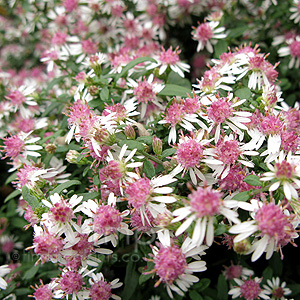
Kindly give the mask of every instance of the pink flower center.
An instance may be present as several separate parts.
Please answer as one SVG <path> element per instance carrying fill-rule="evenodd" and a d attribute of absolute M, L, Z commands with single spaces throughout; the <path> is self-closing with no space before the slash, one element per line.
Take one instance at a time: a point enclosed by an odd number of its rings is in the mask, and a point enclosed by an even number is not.
<path fill-rule="evenodd" d="M 245 299 L 246 300 L 253 300 L 258 299 L 258 297 L 261 291 L 261 289 L 258 282 L 257 282 L 253 279 L 249 279 L 242 284 L 240 288 L 241 294 Z"/>
<path fill-rule="evenodd" d="M 110 161 L 109 161 L 108 165 L 101 169 L 100 169 L 99 173 L 99 177 L 101 181 L 104 181 L 109 179 L 116 180 L 120 180 L 123 176 L 122 168 L 119 161 L 112 160 Z"/>
<path fill-rule="evenodd" d="M 208 117 L 212 119 L 214 122 L 219 123 L 223 123 L 226 119 L 232 115 L 232 110 L 231 106 L 229 102 L 225 100 L 223 100 L 227 98 L 221 98 L 217 101 L 213 102 L 209 108 L 207 109 L 207 113 Z"/>
<path fill-rule="evenodd" d="M 3 249 L 1 250 L 5 253 L 10 253 L 14 248 L 14 242 L 12 241 L 8 241 L 4 243 L 1 248 Z"/>
<path fill-rule="evenodd" d="M 69 207 L 64 203 L 55 203 L 54 205 L 50 210 L 53 216 L 54 220 L 61 223 L 65 223 L 71 221 L 71 219 L 75 217 L 73 212 L 71 208 Z"/>
<path fill-rule="evenodd" d="M 78 100 L 69 108 L 69 113 L 68 124 L 71 125 L 73 124 L 80 125 L 82 121 L 88 119 L 92 114 L 92 113 L 89 107 L 81 102 L 82 101 Z"/>
<path fill-rule="evenodd" d="M 290 50 L 291 56 L 295 57 L 300 58 L 300 42 L 295 40 L 295 41 L 292 42 L 289 47 L 290 47 Z"/>
<path fill-rule="evenodd" d="M 222 203 L 221 193 L 217 191 L 211 189 L 211 187 L 201 188 L 203 187 L 198 187 L 196 191 L 195 189 L 188 197 L 190 200 L 190 205 L 193 211 L 196 213 L 197 217 L 201 218 L 205 216 L 212 216 L 219 213 L 220 207 Z"/>
<path fill-rule="evenodd" d="M 106 107 L 103 112 L 102 115 L 105 116 L 109 115 L 111 113 L 115 113 L 113 117 L 117 122 L 125 120 L 127 116 L 127 111 L 124 105 L 117 103 L 117 104 L 110 106 Z"/>
<path fill-rule="evenodd" d="M 10 93 L 9 94 L 6 98 L 10 100 L 13 105 L 20 105 L 25 102 L 26 98 L 25 97 L 19 90 L 16 90 Z"/>
<path fill-rule="evenodd" d="M 89 39 L 87 40 L 83 40 L 81 43 L 83 51 L 86 54 L 92 54 L 96 53 L 98 49 L 96 44 L 94 43 Z"/>
<path fill-rule="evenodd" d="M 101 280 L 97 282 L 96 282 L 91 286 L 90 290 L 90 294 L 91 300 L 96 300 L 100 299 L 103 300 L 107 300 L 112 296 L 111 289 L 111 285 L 106 282 Z"/>
<path fill-rule="evenodd" d="M 94 231 L 101 235 L 108 235 L 116 232 L 118 228 L 119 228 L 122 221 L 122 218 L 120 214 L 120 211 L 113 207 L 109 205 L 104 205 L 102 204 L 97 210 L 95 215 L 94 218 Z"/>
<path fill-rule="evenodd" d="M 242 274 L 243 267 L 239 265 L 233 265 L 231 266 L 226 269 L 225 276 L 227 280 L 231 280 L 235 278 L 240 278 Z"/>
<path fill-rule="evenodd" d="M 291 164 L 285 160 L 283 160 L 280 164 L 279 162 L 275 164 L 275 168 L 276 176 L 277 178 L 282 180 L 289 179 L 293 178 L 293 177 L 295 173 L 295 168 L 297 167 Z"/>
<path fill-rule="evenodd" d="M 185 98 L 184 101 L 184 111 L 188 114 L 192 114 L 197 112 L 200 108 L 199 98 L 200 97 L 196 96 L 192 98 Z"/>
<path fill-rule="evenodd" d="M 152 188 L 150 184 L 150 180 L 147 178 L 141 178 L 136 181 L 136 182 L 132 183 L 126 188 L 126 192 L 128 195 L 128 203 L 137 209 L 146 204 L 150 197 L 151 192 Z"/>
<path fill-rule="evenodd" d="M 59 284 L 62 290 L 67 294 L 72 294 L 77 292 L 82 288 L 83 284 L 83 280 L 81 275 L 74 271 L 67 271 L 62 277 Z"/>
<path fill-rule="evenodd" d="M 133 93 L 136 97 L 138 101 L 138 103 L 146 103 L 151 102 L 154 100 L 156 95 L 151 84 L 144 78 L 144 80 L 138 82 L 138 86 L 134 88 L 134 92 Z"/>
<path fill-rule="evenodd" d="M 172 124 L 170 125 L 174 126 L 182 121 L 183 117 L 185 116 L 184 107 L 181 103 L 174 102 L 174 103 L 170 105 L 167 109 L 165 118 L 166 122 Z"/>
<path fill-rule="evenodd" d="M 234 164 L 237 160 L 240 154 L 239 146 L 239 142 L 236 140 L 231 140 L 227 141 L 223 141 L 218 143 L 216 147 L 216 150 L 219 161 L 220 160 L 225 164 Z"/>
<path fill-rule="evenodd" d="M 63 248 L 63 241 L 59 238 L 47 233 L 35 237 L 33 243 L 34 241 L 35 248 L 34 250 L 36 254 L 40 255 L 42 259 L 48 260 L 49 257 L 57 255 Z"/>
<path fill-rule="evenodd" d="M 196 28 L 195 37 L 198 41 L 201 41 L 205 43 L 210 39 L 213 37 L 213 32 L 211 28 L 208 23 L 205 23 L 201 24 Z"/>
<path fill-rule="evenodd" d="M 172 245 L 172 246 L 160 249 L 158 253 L 155 257 L 154 260 L 156 272 L 163 282 L 171 284 L 177 279 L 179 275 L 183 274 L 187 266 L 186 258 L 181 249 L 176 245 Z"/>
<path fill-rule="evenodd" d="M 5 150 L 6 153 L 8 157 L 14 158 L 21 154 L 21 153 L 24 149 L 24 142 L 19 136 L 15 135 L 7 138 L 4 140 Z"/>
<path fill-rule="evenodd" d="M 152 215 L 146 207 L 145 212 L 145 213 L 147 217 L 146 219 L 144 216 L 142 220 L 141 214 L 141 210 L 137 209 L 132 213 L 131 214 L 131 225 L 133 228 L 137 228 L 138 231 L 146 232 L 150 230 L 152 228 L 151 224 L 153 224 L 154 219 Z M 148 221 L 149 219 L 150 223 Z"/>
<path fill-rule="evenodd" d="M 35 299 L 36 300 L 52 300 L 53 294 L 51 290 L 49 289 L 48 285 L 44 285 L 38 288 L 37 288 L 33 295 Z"/>
<path fill-rule="evenodd" d="M 282 299 L 282 298 L 284 295 L 284 291 L 282 287 L 276 287 L 272 292 L 272 296 L 276 299 Z"/>
<path fill-rule="evenodd" d="M 176 154 L 177 154 L 177 159 L 178 163 L 182 165 L 185 168 L 194 167 L 198 165 L 200 160 L 203 156 L 203 150 L 201 145 L 196 141 L 191 139 L 189 141 L 179 144 Z"/>
<path fill-rule="evenodd" d="M 160 55 L 159 58 L 163 64 L 173 65 L 177 63 L 179 61 L 179 57 L 178 55 L 180 51 L 178 53 L 178 50 L 172 51 L 172 48 L 169 48 L 166 52 L 163 48 L 163 50 Z"/>
<path fill-rule="evenodd" d="M 67 12 L 71 12 L 76 9 L 78 5 L 77 0 L 64 0 L 63 4 Z"/>
<path fill-rule="evenodd" d="M 272 135 L 279 134 L 282 129 L 283 125 L 283 123 L 278 117 L 271 115 L 264 117 L 260 125 L 260 127 L 264 134 L 268 135 Z"/>
<path fill-rule="evenodd" d="M 260 71 L 262 70 L 264 65 L 264 61 L 265 61 L 263 56 L 257 55 L 253 57 L 250 57 L 249 60 L 250 69 L 251 69 L 255 71 Z"/>
<path fill-rule="evenodd" d="M 275 237 L 277 239 L 281 238 L 285 235 L 285 231 L 286 225 L 287 227 L 289 223 L 287 219 L 287 216 L 285 216 L 279 206 L 278 206 L 273 203 L 269 203 L 267 204 L 263 204 L 263 205 L 257 212 L 255 216 L 255 219 L 258 223 L 258 227 L 260 231 L 261 231 L 263 235 L 267 235 L 271 237 Z"/>

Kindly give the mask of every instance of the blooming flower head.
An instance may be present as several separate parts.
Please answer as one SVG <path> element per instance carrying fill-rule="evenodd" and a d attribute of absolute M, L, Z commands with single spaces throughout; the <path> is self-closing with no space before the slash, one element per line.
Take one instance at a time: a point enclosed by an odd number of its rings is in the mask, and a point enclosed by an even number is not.
<path fill-rule="evenodd" d="M 193 244 L 190 238 L 186 238 L 181 246 L 178 245 L 170 238 L 169 233 L 160 232 L 159 237 L 161 242 L 152 248 L 153 254 L 153 259 L 145 259 L 154 262 L 154 269 L 143 274 L 157 273 L 156 274 L 159 278 L 155 285 L 156 288 L 160 283 L 164 283 L 166 285 L 167 291 L 170 297 L 173 298 L 172 291 L 174 291 L 180 295 L 184 296 L 183 290 L 185 293 L 189 287 L 200 279 L 191 274 L 194 272 L 201 272 L 206 270 L 206 263 L 202 261 L 199 255 L 203 255 L 206 248 L 205 246 L 197 246 Z M 188 263 L 187 260 L 191 255 L 196 261 Z"/>
<path fill-rule="evenodd" d="M 282 185 L 284 193 L 288 200 L 294 199 L 298 199 L 298 193 L 297 191 L 300 187 L 300 174 L 299 163 L 297 157 L 292 156 L 290 152 L 287 156 L 282 150 L 279 156 L 275 161 L 275 164 L 268 163 L 267 165 L 270 171 L 264 173 L 261 179 L 263 181 L 269 181 L 274 180 L 276 181 L 270 185 L 269 190 L 271 191 L 275 191 Z"/>
<path fill-rule="evenodd" d="M 251 204 L 247 203 L 239 204 L 245 209 L 253 212 L 251 215 L 253 220 L 244 222 L 233 226 L 229 229 L 229 233 L 238 234 L 234 239 L 234 242 L 237 243 L 253 235 L 258 238 L 254 240 L 248 254 L 253 252 L 251 260 L 255 261 L 266 251 L 266 259 L 270 259 L 274 251 L 281 248 L 299 236 L 295 231 L 295 227 L 299 225 L 295 215 L 291 215 L 280 206 L 273 203 L 263 203 L 256 200 L 251 200 Z"/>
<path fill-rule="evenodd" d="M 260 287 L 261 278 L 256 277 L 252 279 L 251 277 L 248 279 L 243 280 L 236 278 L 233 280 L 239 285 L 233 288 L 229 291 L 229 295 L 232 295 L 232 298 L 242 297 L 246 300 L 253 300 L 262 298 L 263 299 L 270 299 L 267 295 L 267 291 Z"/>
<path fill-rule="evenodd" d="M 231 266 L 227 267 L 225 267 L 224 275 L 227 280 L 231 280 L 237 278 L 247 279 L 247 277 L 251 276 L 255 273 L 251 270 L 246 268 L 239 264 L 235 265 L 232 264 Z"/>
<path fill-rule="evenodd" d="M 91 300 L 99 300 L 97 299 L 107 300 L 111 298 L 117 300 L 122 299 L 118 296 L 112 293 L 112 289 L 115 289 L 120 287 L 124 284 L 120 282 L 119 283 L 119 279 L 115 279 L 111 282 L 107 282 L 104 278 L 103 274 L 101 273 L 96 273 L 98 274 L 91 273 L 91 275 L 89 276 L 93 277 L 89 279 L 89 283 L 91 286 L 89 290 L 89 295 Z"/>
<path fill-rule="evenodd" d="M 172 71 L 173 71 L 182 77 L 184 77 L 184 75 L 183 71 L 188 72 L 189 72 L 190 66 L 187 64 L 180 61 L 179 55 L 181 51 L 180 51 L 178 47 L 177 48 L 173 50 L 171 45 L 170 49 L 165 50 L 163 47 L 159 55 L 155 58 L 157 62 L 158 63 L 152 63 L 148 66 L 146 68 L 148 69 L 159 68 L 159 75 L 161 75 L 166 71 L 169 66 Z"/>
<path fill-rule="evenodd" d="M 286 46 L 281 47 L 278 51 L 279 56 L 283 56 L 282 57 L 286 56 L 290 56 L 290 61 L 288 65 L 288 66 L 290 69 L 296 67 L 294 68 L 299 68 L 300 64 L 300 36 L 298 35 L 296 35 L 296 36 L 287 40 L 286 41 Z"/>
<path fill-rule="evenodd" d="M 192 36 L 192 38 L 198 42 L 197 50 L 198 52 L 205 48 L 206 48 L 208 52 L 212 53 L 213 51 L 213 44 L 216 44 L 217 40 L 215 39 L 222 39 L 226 37 L 226 34 L 224 33 L 225 29 L 224 27 L 218 27 L 220 22 L 216 21 L 207 21 L 209 22 L 199 23 L 198 27 L 193 27 Z"/>
<path fill-rule="evenodd" d="M 142 80 L 140 80 L 134 81 L 133 79 L 129 78 L 128 79 L 128 83 L 127 83 L 129 87 L 132 87 L 132 89 L 126 91 L 126 94 L 133 94 L 133 97 L 129 99 L 137 101 L 138 104 L 140 104 L 141 110 L 141 118 L 143 119 L 145 116 L 147 110 L 147 106 L 151 104 L 154 104 L 162 109 L 161 100 L 157 94 L 164 88 L 164 85 L 155 81 L 154 82 L 154 77 L 152 73 L 148 78 L 147 80 L 145 76 Z"/>
<path fill-rule="evenodd" d="M 20 132 L 19 134 L 15 135 L 5 138 L 3 138 L 4 142 L 3 150 L 0 151 L 5 152 L 6 152 L 6 156 L 4 158 L 8 157 L 12 160 L 16 159 L 17 158 L 25 158 L 28 156 L 38 157 L 41 155 L 35 150 L 40 150 L 44 147 L 35 144 L 39 139 L 40 141 L 40 137 L 28 138 L 32 132 L 31 130 L 30 132 L 26 133 Z M 34 144 L 35 145 L 30 145 L 30 144 Z"/>
<path fill-rule="evenodd" d="M 123 220 L 129 213 L 129 209 L 122 212 L 116 207 L 116 198 L 112 192 L 108 197 L 107 204 L 99 204 L 95 201 L 91 200 L 84 202 L 81 208 L 82 212 L 92 219 L 89 220 L 90 224 L 90 232 L 94 234 L 90 235 L 89 241 L 98 242 L 99 238 L 103 236 L 107 237 L 105 241 L 111 241 L 114 246 L 116 246 L 118 237 L 117 232 L 127 235 L 132 235 L 133 233 L 128 227 L 128 226 Z"/>
<path fill-rule="evenodd" d="M 200 163 L 203 158 L 203 146 L 209 142 L 208 140 L 202 139 L 204 135 L 204 130 L 200 130 L 194 135 L 190 137 L 186 136 L 181 136 L 178 143 L 175 148 L 177 148 L 175 157 L 177 161 L 179 167 L 178 172 L 183 171 L 182 177 L 188 170 L 192 182 L 196 185 L 197 183 L 197 178 L 205 182 L 205 177 L 200 170 Z"/>
<path fill-rule="evenodd" d="M 151 180 L 146 177 L 139 178 L 131 183 L 129 183 L 125 190 L 125 194 L 126 194 L 129 205 L 136 209 L 140 210 L 142 220 L 144 224 L 147 223 L 151 224 L 146 212 L 147 209 L 154 219 L 157 217 L 158 213 L 162 212 L 165 204 L 176 202 L 176 198 L 168 194 L 173 193 L 173 188 L 165 186 L 176 181 L 176 178 L 170 175 L 165 175 L 152 178 Z"/>
<path fill-rule="evenodd" d="M 172 214 L 176 217 L 171 221 L 174 223 L 186 219 L 179 227 L 174 235 L 178 236 L 188 229 L 192 223 L 196 223 L 193 231 L 192 240 L 198 246 L 202 244 L 205 238 L 208 246 L 212 245 L 214 237 L 214 216 L 221 214 L 225 216 L 229 220 L 235 223 L 240 223 L 237 213 L 229 209 L 236 205 L 235 201 L 222 199 L 222 193 L 214 189 L 210 186 L 206 186 L 202 187 L 199 187 L 189 195 L 185 206 L 177 209 Z"/>
<path fill-rule="evenodd" d="M 268 279 L 267 282 L 267 284 L 264 284 L 263 287 L 267 292 L 267 294 L 271 296 L 271 299 L 283 300 L 287 299 L 284 297 L 287 296 L 291 294 L 293 292 L 288 288 L 286 286 L 286 282 L 282 282 L 280 285 L 280 278 L 278 277 L 273 277 L 272 280 Z"/>

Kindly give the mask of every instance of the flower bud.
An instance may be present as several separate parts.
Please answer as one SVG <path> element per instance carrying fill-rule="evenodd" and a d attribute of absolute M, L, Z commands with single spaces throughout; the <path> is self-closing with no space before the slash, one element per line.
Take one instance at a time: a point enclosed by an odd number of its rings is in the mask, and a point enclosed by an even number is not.
<path fill-rule="evenodd" d="M 51 143 L 50 143 L 46 145 L 45 148 L 46 152 L 50 154 L 54 154 L 56 152 L 57 148 L 57 146 L 55 144 Z"/>
<path fill-rule="evenodd" d="M 247 254 L 249 252 L 251 245 L 250 241 L 248 240 L 250 239 L 245 239 L 241 241 L 236 243 L 234 241 L 233 247 L 234 251 L 239 254 Z"/>
<path fill-rule="evenodd" d="M 136 133 L 132 125 L 128 124 L 124 129 L 124 132 L 126 136 L 130 139 L 134 140 L 136 137 Z"/>
<path fill-rule="evenodd" d="M 78 151 L 74 150 L 69 150 L 67 154 L 66 155 L 66 159 L 69 163 L 78 164 L 87 164 L 88 160 L 84 157 L 82 157 L 82 158 L 78 160 L 79 156 L 81 155 Z"/>
<path fill-rule="evenodd" d="M 162 152 L 162 143 L 161 139 L 160 139 L 155 136 L 153 136 L 153 140 L 152 144 L 153 150 L 156 155 L 160 155 Z"/>

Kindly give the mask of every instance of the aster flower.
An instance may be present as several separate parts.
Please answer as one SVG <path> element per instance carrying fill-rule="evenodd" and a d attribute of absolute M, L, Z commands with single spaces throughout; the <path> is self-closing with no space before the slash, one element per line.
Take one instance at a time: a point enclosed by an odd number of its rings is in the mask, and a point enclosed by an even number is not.
<path fill-rule="evenodd" d="M 230 136 L 225 136 L 219 139 L 218 143 L 215 146 L 207 147 L 203 151 L 205 158 L 201 161 L 206 163 L 210 168 L 214 170 L 213 176 L 223 179 L 227 176 L 231 167 L 238 163 L 240 163 L 248 167 L 254 167 L 254 163 L 248 160 L 243 156 L 246 155 L 255 156 L 259 154 L 258 152 L 250 150 L 245 150 L 244 145 L 234 138 L 232 134 L 228 135 Z"/>
<path fill-rule="evenodd" d="M 42 223 L 46 225 L 50 233 L 55 234 L 59 236 L 64 235 L 70 239 L 72 236 L 73 231 L 72 227 L 78 230 L 78 225 L 71 219 L 75 219 L 75 213 L 80 211 L 80 206 L 77 206 L 82 202 L 83 196 L 78 197 L 75 193 L 70 199 L 65 199 L 57 193 L 54 194 L 50 196 L 50 201 L 43 199 L 42 202 L 44 205 L 50 209 L 50 211 L 42 215 Z"/>
<path fill-rule="evenodd" d="M 164 210 L 165 204 L 177 202 L 175 196 L 167 195 L 173 192 L 173 188 L 166 186 L 171 183 L 175 182 L 177 179 L 170 175 L 164 175 L 162 176 L 155 177 L 150 180 L 146 177 L 140 178 L 130 183 L 126 186 L 125 193 L 128 204 L 134 208 L 139 210 L 144 225 L 146 221 L 151 224 L 146 212 L 147 209 L 153 217 L 156 218 L 158 214 Z"/>
<path fill-rule="evenodd" d="M 275 164 L 267 163 L 267 165 L 270 171 L 264 173 L 261 179 L 263 181 L 271 181 L 275 180 L 269 188 L 269 191 L 273 191 L 277 190 L 282 185 L 285 196 L 288 200 L 294 199 L 298 199 L 298 193 L 297 189 L 300 189 L 300 168 L 299 161 L 298 157 L 290 155 L 291 153 L 286 154 L 281 150 L 279 157 L 275 160 Z"/>
<path fill-rule="evenodd" d="M 231 264 L 231 266 L 227 267 L 225 267 L 225 271 L 223 272 L 226 279 L 227 280 L 231 280 L 237 278 L 246 280 L 249 277 L 255 274 L 254 273 L 252 270 L 251 270 L 242 266 L 243 265 L 237 264 L 235 265 Z"/>
<path fill-rule="evenodd" d="M 218 27 L 220 22 L 216 21 L 209 21 L 207 22 L 201 23 L 196 27 L 192 27 L 193 29 L 192 34 L 192 38 L 197 41 L 198 41 L 197 52 L 198 52 L 203 49 L 206 48 L 208 52 L 212 53 L 213 51 L 213 44 L 216 44 L 218 39 L 222 39 L 228 36 L 224 33 L 225 29 L 224 27 Z"/>
<path fill-rule="evenodd" d="M 35 284 L 35 286 L 31 286 L 35 291 L 32 296 L 31 294 L 29 297 L 33 297 L 36 300 L 52 300 L 56 295 L 54 294 L 58 294 L 53 290 L 59 285 L 54 281 L 51 281 L 51 282 L 45 285 L 44 285 L 42 280 L 40 278 L 40 285 Z"/>
<path fill-rule="evenodd" d="M 176 217 L 172 220 L 172 224 L 186 219 L 178 228 L 175 234 L 177 236 L 181 235 L 185 231 L 194 223 L 195 224 L 192 236 L 192 240 L 196 245 L 200 246 L 205 239 L 208 246 L 212 245 L 214 238 L 214 216 L 221 214 L 229 220 L 235 223 L 240 223 L 237 212 L 230 209 L 237 206 L 237 202 L 233 200 L 222 200 L 222 193 L 216 190 L 213 190 L 211 186 L 205 186 L 203 187 L 199 187 L 189 195 L 185 206 L 177 209 L 172 214 Z"/>
<path fill-rule="evenodd" d="M 3 158 L 9 157 L 13 160 L 17 158 L 24 159 L 28 156 L 39 157 L 40 155 L 41 154 L 35 151 L 43 149 L 43 147 L 35 144 L 39 139 L 40 141 L 40 137 L 27 138 L 31 135 L 32 131 L 31 131 L 27 133 L 21 132 L 19 134 L 15 135 L 5 138 L 3 138 L 4 142 L 3 150 L 0 151 L 5 152 L 6 152 L 6 156 Z"/>
<path fill-rule="evenodd" d="M 124 284 L 120 282 L 119 283 L 119 279 L 115 279 L 111 282 L 107 282 L 104 278 L 104 277 L 102 273 L 91 273 L 89 276 L 92 278 L 89 278 L 89 283 L 91 286 L 89 289 L 89 296 L 91 300 L 106 300 L 111 299 L 120 300 L 122 299 L 118 296 L 112 293 L 112 289 L 116 289 L 122 286 Z"/>
<path fill-rule="evenodd" d="M 130 78 L 126 79 L 128 80 L 127 85 L 133 89 L 127 89 L 124 95 L 133 94 L 133 95 L 134 96 L 129 99 L 139 102 L 137 103 L 141 105 L 141 118 L 143 119 L 145 115 L 147 110 L 147 106 L 151 104 L 155 104 L 158 108 L 163 108 L 162 103 L 161 105 L 162 100 L 156 95 L 164 88 L 164 84 L 160 83 L 154 81 L 154 75 L 152 74 L 147 78 L 147 80 L 145 76 L 142 80 L 136 80 L 136 81 Z"/>
<path fill-rule="evenodd" d="M 192 131 L 196 129 L 192 123 L 201 124 L 203 127 L 203 122 L 199 120 L 197 114 L 193 113 L 190 113 L 188 107 L 186 107 L 184 99 L 178 100 L 174 98 L 173 102 L 167 107 L 162 120 L 157 123 L 162 124 L 169 124 L 171 128 L 169 132 L 168 141 L 169 145 L 171 142 L 175 143 L 177 138 L 177 132 L 176 127 L 180 126 L 184 128 L 188 131 Z"/>
<path fill-rule="evenodd" d="M 230 290 L 229 290 L 228 294 L 231 295 L 233 299 L 238 297 L 242 297 L 246 300 L 253 300 L 261 298 L 264 299 L 271 299 L 267 295 L 267 291 L 260 287 L 261 278 L 256 277 L 253 279 L 251 278 L 243 280 L 237 278 L 233 279 L 238 286 L 235 287 Z"/>
<path fill-rule="evenodd" d="M 4 265 L 0 266 L 0 288 L 2 289 L 6 289 L 7 287 L 7 283 L 3 278 L 4 276 L 8 274 L 11 270 L 8 265 Z"/>
<path fill-rule="evenodd" d="M 244 209 L 252 212 L 250 216 L 254 219 L 234 225 L 229 229 L 229 233 L 236 234 L 238 235 L 234 238 L 234 243 L 237 243 L 253 235 L 256 237 L 252 243 L 248 253 L 252 253 L 251 261 L 255 261 L 266 251 L 266 259 L 270 259 L 273 254 L 273 252 L 281 248 L 298 237 L 298 235 L 295 230 L 299 222 L 295 216 L 296 215 L 291 215 L 279 205 L 272 203 L 264 203 L 257 200 L 251 200 L 251 203 L 239 203 L 239 206 Z"/>
<path fill-rule="evenodd" d="M 239 100 L 239 98 L 233 98 L 233 94 L 229 93 L 227 97 L 221 97 L 218 95 L 209 96 L 205 96 L 201 98 L 201 103 L 203 106 L 203 112 L 201 115 L 209 124 L 208 132 L 211 132 L 214 128 L 215 132 L 215 142 L 217 143 L 220 137 L 221 125 L 227 126 L 234 132 L 238 134 L 242 141 L 244 134 L 242 130 L 247 130 L 247 126 L 244 124 L 250 122 L 251 113 L 237 109 L 241 105 L 247 100 L 245 99 Z"/>
<path fill-rule="evenodd" d="M 95 201 L 91 200 L 86 201 L 82 204 L 81 211 L 89 217 L 91 218 L 89 221 L 91 229 L 90 228 L 91 232 L 95 232 L 89 237 L 89 241 L 93 242 L 97 242 L 102 236 L 105 236 L 105 242 L 111 241 L 114 247 L 116 247 L 118 238 L 117 231 L 125 235 L 132 235 L 133 233 L 125 222 L 123 222 L 123 218 L 129 215 L 129 210 L 127 210 L 120 212 L 116 206 L 116 198 L 112 192 L 108 197 L 107 204 L 99 204 Z M 102 241 L 100 239 L 99 243 Z"/>
<path fill-rule="evenodd" d="M 199 256 L 205 254 L 204 250 L 208 248 L 205 246 L 196 246 L 189 237 L 186 238 L 180 248 L 172 239 L 171 240 L 168 232 L 160 232 L 159 235 L 160 243 L 152 248 L 153 255 L 151 255 L 154 259 L 145 259 L 154 262 L 154 269 L 143 274 L 150 274 L 155 273 L 159 278 L 155 285 L 156 288 L 162 281 L 165 285 L 169 296 L 173 299 L 172 290 L 183 297 L 185 293 L 192 284 L 199 281 L 198 277 L 191 274 L 194 272 L 202 272 L 206 270 L 206 264 Z M 189 263 L 186 261 L 190 256 L 196 260 Z"/>
<path fill-rule="evenodd" d="M 150 70 L 150 69 L 159 68 L 159 75 L 161 75 L 166 71 L 168 67 L 180 76 L 184 78 L 184 74 L 183 71 L 188 72 L 189 72 L 190 67 L 188 64 L 181 62 L 179 57 L 180 51 L 178 46 L 175 50 L 173 50 L 171 45 L 171 47 L 166 51 L 163 47 L 161 52 L 158 56 L 154 56 L 154 59 L 158 62 L 156 63 L 152 63 L 145 67 Z"/>
<path fill-rule="evenodd" d="M 268 296 L 269 294 L 271 298 L 270 299 L 284 300 L 286 299 L 285 296 L 287 296 L 291 294 L 293 292 L 288 288 L 286 286 L 286 282 L 282 282 L 280 285 L 280 278 L 278 277 L 273 277 L 272 280 L 268 279 L 267 282 L 267 284 L 264 284 L 263 287 L 267 292 Z"/>
<path fill-rule="evenodd" d="M 298 35 L 294 37 L 287 40 L 286 41 L 287 46 L 285 46 L 281 47 L 278 51 L 279 56 L 282 57 L 286 56 L 290 56 L 291 58 L 289 63 L 288 66 L 290 69 L 294 67 L 297 68 L 299 68 L 300 64 L 300 36 Z"/>
<path fill-rule="evenodd" d="M 206 181 L 206 178 L 200 170 L 200 163 L 203 158 L 203 146 L 209 143 L 211 141 L 203 139 L 205 131 L 201 130 L 195 134 L 191 136 L 181 136 L 178 143 L 175 148 L 177 149 L 174 158 L 177 160 L 178 166 L 174 172 L 179 173 L 183 170 L 182 177 L 187 172 L 189 173 L 192 183 L 196 185 L 198 180 L 197 178 L 203 181 Z"/>

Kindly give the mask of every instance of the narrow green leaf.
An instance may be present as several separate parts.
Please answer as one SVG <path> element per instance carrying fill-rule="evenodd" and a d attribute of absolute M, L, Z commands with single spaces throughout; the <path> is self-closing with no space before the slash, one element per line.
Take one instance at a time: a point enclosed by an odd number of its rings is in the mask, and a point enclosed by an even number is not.
<path fill-rule="evenodd" d="M 203 298 L 199 293 L 194 290 L 191 290 L 189 293 L 189 299 L 194 300 L 203 300 Z"/>
<path fill-rule="evenodd" d="M 153 275 L 154 274 L 146 274 L 148 275 L 141 274 L 139 278 L 139 285 L 141 285 L 145 282 L 149 280 Z"/>
<path fill-rule="evenodd" d="M 162 91 L 159 92 L 158 95 L 163 96 L 175 96 L 184 97 L 188 97 L 188 93 L 189 94 L 191 95 L 192 93 L 191 89 L 181 86 L 173 84 L 166 84 Z"/>
<path fill-rule="evenodd" d="M 24 279 L 31 279 L 35 276 L 39 269 L 40 265 L 33 265 L 33 267 L 32 267 L 25 272 L 23 276 Z"/>
<path fill-rule="evenodd" d="M 27 186 L 23 186 L 22 189 L 22 195 L 24 200 L 28 202 L 32 209 L 33 210 L 38 209 L 36 208 L 40 207 L 40 203 L 38 199 L 33 195 L 30 192 L 30 191 Z"/>
<path fill-rule="evenodd" d="M 161 155 L 161 156 L 165 158 L 173 155 L 176 151 L 176 149 L 174 148 L 170 148 L 165 150 L 164 150 Z"/>
<path fill-rule="evenodd" d="M 218 278 L 217 289 L 217 296 L 219 300 L 227 300 L 228 298 L 228 286 L 224 275 L 222 274 L 220 274 Z"/>
<path fill-rule="evenodd" d="M 232 198 L 234 200 L 242 201 L 246 201 L 250 199 L 250 196 L 248 191 L 244 191 L 244 192 L 239 193 Z"/>
<path fill-rule="evenodd" d="M 109 100 L 109 90 L 106 86 L 102 88 L 100 94 L 100 96 L 101 100 L 105 101 Z"/>
<path fill-rule="evenodd" d="M 10 200 L 20 195 L 21 193 L 19 190 L 15 190 L 7 196 L 4 201 L 4 203 L 8 202 Z"/>
<path fill-rule="evenodd" d="M 262 186 L 262 182 L 260 181 L 260 177 L 259 177 L 255 175 L 251 174 L 251 175 L 246 176 L 243 181 L 252 186 Z"/>
<path fill-rule="evenodd" d="M 151 136 L 139 136 L 137 139 L 137 141 L 139 141 L 146 144 L 151 146 L 152 145 L 153 137 Z"/>
<path fill-rule="evenodd" d="M 222 39 L 217 42 L 217 43 L 214 47 L 214 52 L 215 50 L 214 57 L 219 58 L 221 54 L 228 51 L 228 43 L 223 39 Z"/>
<path fill-rule="evenodd" d="M 115 77 L 115 81 L 117 82 L 119 78 L 124 77 L 130 69 L 131 69 L 137 65 L 144 62 L 148 62 L 147 61 L 156 63 L 156 60 L 150 57 L 140 57 L 138 58 L 133 60 L 126 65 L 123 69 L 120 74 L 119 74 Z"/>
<path fill-rule="evenodd" d="M 50 194 L 52 195 L 56 193 L 60 193 L 65 189 L 69 188 L 71 186 L 76 185 L 80 185 L 81 183 L 80 181 L 76 180 L 70 180 L 68 181 L 63 183 L 59 185 L 55 188 L 54 188 Z"/>
<path fill-rule="evenodd" d="M 129 147 L 127 148 L 131 150 L 136 149 L 142 151 L 144 151 L 145 147 L 144 146 L 141 142 L 134 140 L 122 140 L 118 142 L 118 145 L 121 147 L 125 144 Z"/>
<path fill-rule="evenodd" d="M 129 257 L 129 261 L 126 268 L 126 273 L 124 283 L 124 289 L 122 295 L 122 299 L 125 300 L 130 300 L 134 294 L 139 281 L 139 276 L 135 269 L 135 264 L 131 258 L 132 257 Z"/>
<path fill-rule="evenodd" d="M 145 160 L 143 166 L 143 170 L 146 176 L 150 179 L 154 177 L 155 175 L 155 168 L 151 161 L 147 160 Z"/>
<path fill-rule="evenodd" d="M 79 196 L 83 196 L 82 202 L 83 201 L 87 201 L 88 199 L 92 199 L 99 198 L 100 194 L 99 192 L 92 192 L 90 193 L 81 193 L 76 195 Z"/>
<path fill-rule="evenodd" d="M 11 182 L 16 179 L 17 179 L 17 175 L 18 171 L 17 171 L 13 173 L 6 179 L 6 180 L 4 184 L 5 185 L 9 184 Z"/>
<path fill-rule="evenodd" d="M 242 25 L 240 26 L 236 26 L 232 29 L 230 29 L 228 34 L 227 37 L 230 38 L 236 38 L 242 35 L 243 35 L 243 34 L 248 28 L 248 26 L 246 25 Z"/>
<path fill-rule="evenodd" d="M 249 99 L 251 96 L 251 90 L 249 88 L 246 87 L 236 90 L 235 95 L 236 96 L 240 98 L 241 99 Z"/>

